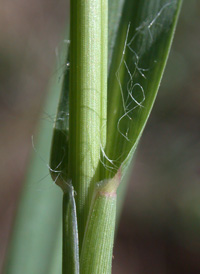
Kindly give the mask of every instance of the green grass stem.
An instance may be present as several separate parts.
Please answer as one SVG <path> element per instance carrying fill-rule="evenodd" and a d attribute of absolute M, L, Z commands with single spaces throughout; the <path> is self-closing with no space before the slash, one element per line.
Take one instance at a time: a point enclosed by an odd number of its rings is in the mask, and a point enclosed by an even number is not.
<path fill-rule="evenodd" d="M 106 114 L 107 102 L 106 98 L 107 86 L 107 0 L 90 0 L 86 1 L 78 0 L 72 0 L 70 13 L 71 17 L 71 21 L 70 38 L 71 42 L 70 75 L 70 90 L 69 103 L 70 107 L 69 128 L 69 145 L 70 149 L 69 154 L 70 159 L 69 166 L 70 177 L 75 190 L 77 194 L 76 198 L 80 246 L 81 247 L 93 189 L 95 184 L 99 181 L 100 175 L 99 163 L 100 159 L 100 147 L 105 146 L 106 140 Z"/>
<path fill-rule="evenodd" d="M 81 274 L 107 274 L 111 273 L 112 263 L 112 257 L 114 237 L 116 216 L 116 197 L 117 199 L 116 191 L 120 182 L 121 178 L 121 170 L 120 170 L 113 179 L 103 181 L 97 185 L 96 191 L 95 191 L 89 214 L 86 228 L 83 243 L 83 247 L 81 253 L 80 264 Z"/>

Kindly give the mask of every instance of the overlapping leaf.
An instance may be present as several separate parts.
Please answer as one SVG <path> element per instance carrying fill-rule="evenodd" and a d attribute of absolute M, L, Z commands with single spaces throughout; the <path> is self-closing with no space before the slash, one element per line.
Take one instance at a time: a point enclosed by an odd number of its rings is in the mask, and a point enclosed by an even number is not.
<path fill-rule="evenodd" d="M 108 176 L 112 176 L 122 165 L 122 173 L 126 170 L 141 136 L 143 130 L 151 111 L 158 89 L 169 52 L 181 4 L 181 1 L 151 0 L 152 1 L 126 1 L 124 6 L 114 50 L 113 51 L 112 62 L 109 75 L 108 94 L 108 134 L 106 151 Z"/>

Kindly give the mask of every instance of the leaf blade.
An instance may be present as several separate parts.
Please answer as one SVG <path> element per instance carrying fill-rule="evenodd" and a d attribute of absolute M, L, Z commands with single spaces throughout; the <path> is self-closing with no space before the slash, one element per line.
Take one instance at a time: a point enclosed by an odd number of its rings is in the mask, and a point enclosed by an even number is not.
<path fill-rule="evenodd" d="M 116 171 L 108 171 L 107 176 L 111 178 L 122 164 L 122 174 L 124 175 L 129 162 L 130 162 L 141 136 L 153 106 L 166 63 L 173 37 L 182 1 L 173 1 L 169 2 L 164 0 L 157 1 L 153 0 L 151 1 L 126 1 L 124 8 L 121 23 L 118 32 L 117 40 L 113 55 L 113 61 L 110 71 L 108 89 L 108 143 L 106 149 L 107 157 L 113 161 Z M 119 49 L 122 53 L 119 57 Z"/>

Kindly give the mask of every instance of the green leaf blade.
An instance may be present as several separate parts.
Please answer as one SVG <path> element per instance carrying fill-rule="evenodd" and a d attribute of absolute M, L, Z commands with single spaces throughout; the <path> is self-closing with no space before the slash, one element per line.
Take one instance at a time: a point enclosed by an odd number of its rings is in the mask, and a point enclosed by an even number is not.
<path fill-rule="evenodd" d="M 33 153 L 28 175 L 22 192 L 9 245 L 4 270 L 4 274 L 19 274 L 23 273 L 36 274 L 34 273 L 42 274 L 51 273 L 51 267 L 54 269 L 59 269 L 58 265 L 61 261 L 62 252 L 61 251 L 61 241 L 58 240 L 61 238 L 62 201 L 62 194 L 58 187 L 53 182 L 49 175 L 49 171 L 47 165 L 49 158 L 49 149 L 51 145 L 52 131 L 52 123 L 48 123 L 44 120 L 40 123 L 39 132 L 40 132 L 38 140 L 34 145 L 37 149 Z M 60 68 L 59 66 L 51 80 L 48 100 L 45 108 L 48 115 L 56 112 L 59 99 L 59 93 L 55 92 L 55 90 L 61 90 L 62 79 L 60 79 Z M 61 59 L 65 61 L 66 49 L 60 52 Z M 53 265 L 49 262 L 53 261 Z M 54 257 L 56 257 L 55 262 Z"/>
<path fill-rule="evenodd" d="M 113 61 L 110 72 L 108 90 L 108 140 L 106 150 L 107 157 L 115 162 L 116 171 L 122 164 L 122 174 L 127 169 L 127 163 L 131 160 L 153 106 L 169 52 L 181 4 L 182 1 L 167 1 L 163 0 L 157 1 L 127 1 L 125 4 L 122 19 L 117 38 L 116 47 L 113 54 Z M 108 172 L 108 177 L 113 176 L 113 172 Z"/>

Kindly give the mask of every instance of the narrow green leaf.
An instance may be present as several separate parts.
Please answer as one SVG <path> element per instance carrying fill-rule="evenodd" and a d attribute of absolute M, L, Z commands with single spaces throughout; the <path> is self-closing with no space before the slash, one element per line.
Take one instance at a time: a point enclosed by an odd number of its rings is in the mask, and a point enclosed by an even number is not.
<path fill-rule="evenodd" d="M 52 132 L 52 124 L 45 120 L 40 123 L 39 131 L 40 135 L 35 145 L 36 148 L 34 152 L 27 178 L 21 197 L 9 246 L 6 263 L 5 262 L 4 273 L 9 274 L 20 274 L 24 273 L 35 274 L 43 274 L 50 273 L 55 274 L 54 269 L 61 269 L 61 248 L 62 202 L 62 193 L 52 182 L 47 165 L 49 158 L 49 149 L 51 144 Z M 48 100 L 45 108 L 48 115 L 56 113 L 59 97 L 59 93 L 54 91 L 61 90 L 62 82 L 62 76 L 60 68 L 61 64 L 57 64 L 56 72 L 53 76 L 51 80 Z M 61 60 L 66 60 L 66 48 L 59 53 Z"/>
<path fill-rule="evenodd" d="M 108 134 L 106 150 L 106 154 L 108 159 L 107 164 L 108 171 L 107 176 L 111 178 L 122 164 L 122 173 L 123 175 L 131 159 L 139 141 L 145 125 L 150 114 L 158 89 L 169 52 L 182 1 L 178 0 L 169 1 L 165 0 L 146 0 L 144 1 L 126 1 L 124 7 L 120 25 L 118 31 L 109 77 L 108 88 Z"/>
<path fill-rule="evenodd" d="M 52 253 L 51 260 L 49 264 L 49 267 L 48 274 L 61 274 L 62 272 L 62 248 L 61 250 L 62 242 L 62 226 L 60 225 L 56 236 L 55 239 L 55 245 L 52 249 Z"/>
<path fill-rule="evenodd" d="M 20 274 L 24 273 L 35 274 L 43 274 L 50 273 L 50 263 L 54 254 L 54 249 L 57 244 L 57 236 L 61 226 L 61 216 L 62 209 L 61 205 L 62 195 L 60 190 L 53 183 L 49 175 L 49 171 L 46 164 L 48 163 L 50 142 L 51 142 L 52 128 L 52 124 L 44 120 L 41 125 L 44 129 L 38 141 L 35 145 L 37 150 L 34 154 L 34 158 L 32 161 L 26 184 L 24 187 L 14 226 L 14 228 L 8 252 L 7 261 L 4 270 L 6 274 Z M 49 95 L 48 108 L 49 113 L 55 113 L 56 109 L 55 102 L 58 103 L 58 95 L 53 91 L 61 88 L 57 77 L 52 87 L 52 91 Z M 45 163 L 41 158 L 44 158 Z"/>

